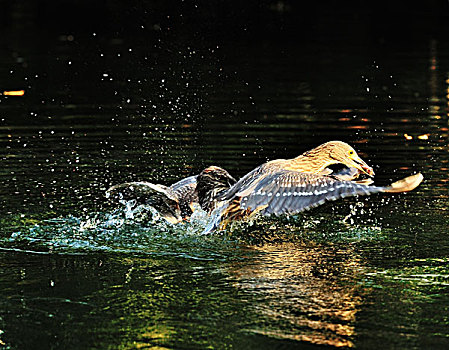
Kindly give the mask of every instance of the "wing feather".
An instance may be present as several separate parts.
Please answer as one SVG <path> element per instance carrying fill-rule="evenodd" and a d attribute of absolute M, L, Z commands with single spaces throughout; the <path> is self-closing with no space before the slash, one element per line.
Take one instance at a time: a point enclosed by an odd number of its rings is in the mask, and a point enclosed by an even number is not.
<path fill-rule="evenodd" d="M 239 197 L 245 196 L 253 191 L 254 187 L 256 186 L 267 177 L 269 177 L 274 174 L 281 169 L 282 165 L 286 161 L 281 159 L 271 161 L 263 164 L 249 172 L 238 181 L 227 191 L 217 199 L 222 201 L 229 200 L 236 196 Z"/>
<path fill-rule="evenodd" d="M 171 185 L 170 189 L 175 195 L 178 199 L 181 210 L 183 216 L 190 216 L 192 213 L 192 209 L 194 204 L 199 202 L 198 195 L 196 190 L 197 184 L 197 176 L 190 176 L 179 181 Z"/>
<path fill-rule="evenodd" d="M 171 189 L 163 185 L 155 184 L 148 182 L 130 182 L 114 186 L 110 188 L 106 191 L 106 197 L 116 201 L 125 201 L 134 200 L 139 204 L 146 204 L 153 207 L 167 220 L 172 223 L 176 223 L 182 220 L 182 215 L 181 210 L 177 196 Z"/>
<path fill-rule="evenodd" d="M 285 170 L 278 170 L 259 181 L 250 193 L 241 198 L 241 208 L 254 210 L 259 207 L 266 206 L 261 212 L 265 215 L 273 214 L 278 215 L 286 213 L 293 214 L 315 207 L 329 201 L 350 196 L 367 195 L 384 191 L 384 187 L 369 186 L 349 181 L 341 180 L 328 176 L 319 175 Z"/>
<path fill-rule="evenodd" d="M 197 175 L 193 176 L 192 176 L 185 178 L 184 178 L 170 186 L 170 189 L 175 192 L 181 193 L 189 192 L 191 188 L 195 189 L 197 182 Z"/>

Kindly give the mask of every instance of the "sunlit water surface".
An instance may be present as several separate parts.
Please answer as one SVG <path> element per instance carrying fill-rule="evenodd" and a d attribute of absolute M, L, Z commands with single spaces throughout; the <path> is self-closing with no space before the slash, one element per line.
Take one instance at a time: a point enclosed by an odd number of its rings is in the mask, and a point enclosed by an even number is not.
<path fill-rule="evenodd" d="M 134 47 L 125 59 L 135 64 L 123 66 L 117 52 L 127 52 L 126 44 L 97 44 L 96 50 L 78 51 L 64 41 L 51 48 L 54 58 L 26 53 L 27 68 L 11 56 L 1 57 L 2 90 L 25 88 L 25 97 L 0 97 L 0 206 L 0 345 L 9 348 L 212 348 L 267 349 L 323 346 L 373 348 L 382 343 L 391 348 L 448 348 L 449 283 L 448 138 L 449 49 L 441 43 L 433 40 L 415 49 L 397 47 L 373 54 L 349 45 L 331 47 L 319 42 L 301 48 L 288 44 L 261 49 L 257 47 L 226 48 L 196 52 L 180 45 L 179 54 L 162 49 L 147 58 L 145 46 Z M 237 224 L 221 234 L 200 235 L 207 219 L 198 212 L 194 221 L 176 226 L 165 223 L 148 207 L 131 213 L 107 203 L 103 193 L 110 185 L 137 179 L 169 184 L 212 164 L 222 166 L 237 178 L 268 159 L 292 157 L 331 138 L 350 142 L 376 171 L 376 181 L 381 185 L 419 171 L 426 177 L 420 188 L 409 194 L 344 200 L 328 204 L 302 215 Z"/>

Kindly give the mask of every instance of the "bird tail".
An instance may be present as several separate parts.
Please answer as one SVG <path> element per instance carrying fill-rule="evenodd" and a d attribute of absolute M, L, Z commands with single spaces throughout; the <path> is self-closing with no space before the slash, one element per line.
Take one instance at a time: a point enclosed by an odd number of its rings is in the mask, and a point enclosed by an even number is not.
<path fill-rule="evenodd" d="M 423 176 L 421 173 L 417 173 L 417 174 L 410 176 L 395 182 L 388 186 L 383 189 L 383 192 L 395 193 L 406 192 L 414 190 L 423 180 Z"/>

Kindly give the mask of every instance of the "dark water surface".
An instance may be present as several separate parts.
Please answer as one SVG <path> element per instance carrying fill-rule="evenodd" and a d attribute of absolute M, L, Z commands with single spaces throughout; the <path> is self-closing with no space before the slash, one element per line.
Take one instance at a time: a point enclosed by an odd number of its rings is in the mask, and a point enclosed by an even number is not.
<path fill-rule="evenodd" d="M 183 37 L 146 37 L 103 36 L 93 31 L 72 37 L 70 32 L 51 36 L 24 21 L 19 28 L 5 25 L 0 43 L 0 91 L 25 90 L 23 97 L 0 96 L 0 347 L 15 349 L 129 348 L 218 349 L 278 349 L 328 347 L 391 348 L 420 348 L 445 349 L 449 347 L 449 136 L 449 44 L 437 34 L 401 41 L 375 40 L 365 32 L 344 41 L 319 29 L 306 40 L 223 40 L 201 39 L 193 46 Z M 418 189 L 408 194 L 341 200 L 291 218 L 270 219 L 237 226 L 221 235 L 201 236 L 206 219 L 198 218 L 194 223 L 172 226 L 138 212 L 131 216 L 105 202 L 104 189 L 124 181 L 145 180 L 167 184 L 196 173 L 210 164 L 222 166 L 237 178 L 268 159 L 293 157 L 323 142 L 335 139 L 349 142 L 376 171 L 376 182 L 382 185 L 419 171 L 426 179 Z"/>

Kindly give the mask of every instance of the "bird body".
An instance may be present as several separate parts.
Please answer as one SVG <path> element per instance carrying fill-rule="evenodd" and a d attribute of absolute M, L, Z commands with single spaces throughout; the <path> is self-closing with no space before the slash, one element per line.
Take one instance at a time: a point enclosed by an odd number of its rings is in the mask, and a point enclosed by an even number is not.
<path fill-rule="evenodd" d="M 110 187 L 106 192 L 106 198 L 121 202 L 135 201 L 135 204 L 145 204 L 154 207 L 160 215 L 169 222 L 174 224 L 190 217 L 194 210 L 195 204 L 200 204 L 203 209 L 210 212 L 215 206 L 215 197 L 225 189 L 228 189 L 236 180 L 224 169 L 214 166 L 210 166 L 202 171 L 199 175 L 196 175 L 185 178 L 169 186 L 147 182 L 130 182 L 124 183 Z M 201 193 L 201 203 L 199 199 L 199 193 Z"/>
<path fill-rule="evenodd" d="M 374 171 L 360 158 L 352 147 L 345 143 L 340 141 L 330 141 L 302 154 L 295 158 L 291 159 L 278 159 L 267 162 L 259 166 L 244 176 L 219 199 L 228 200 L 235 196 L 240 196 L 245 195 L 251 192 L 254 186 L 264 178 L 280 171 L 291 171 L 295 173 L 328 174 L 332 172 L 327 166 L 340 163 L 358 170 L 370 176 L 374 176 Z"/>
<path fill-rule="evenodd" d="M 404 192 L 412 190 L 420 184 L 423 178 L 421 174 L 414 175 L 385 187 L 369 186 L 372 181 L 354 181 L 361 172 L 373 177 L 374 171 L 357 154 L 352 147 L 341 141 L 331 141 L 317 147 L 295 158 L 288 160 L 276 160 L 265 163 L 254 169 L 243 177 L 227 191 L 217 198 L 220 202 L 205 232 L 210 232 L 218 228 L 224 228 L 230 221 L 237 220 L 257 214 L 266 215 L 295 214 L 322 204 L 325 202 L 349 196 L 368 195 L 380 192 Z M 333 164 L 342 164 L 349 167 L 349 173 L 332 173 L 328 166 Z"/>
<path fill-rule="evenodd" d="M 423 181 L 423 176 L 419 173 L 395 182 L 388 186 L 372 186 L 373 179 L 358 179 L 363 174 L 374 177 L 374 170 L 362 160 L 351 146 L 341 141 L 329 141 L 292 159 L 278 159 L 267 162 L 255 168 L 237 181 L 224 169 L 214 166 L 204 169 L 200 174 L 183 179 L 168 187 L 147 182 L 133 182 L 112 186 L 105 195 L 113 199 L 125 201 L 134 200 L 138 203 L 153 206 L 168 222 L 177 223 L 190 217 L 196 203 L 212 216 L 204 232 L 208 233 L 220 228 L 225 228 L 229 222 L 244 219 L 258 214 L 267 215 L 295 214 L 333 200 L 350 196 L 369 195 L 380 192 L 393 193 L 407 192 L 416 188 Z M 341 164 L 346 167 L 336 173 L 328 167 L 335 164 Z"/>

